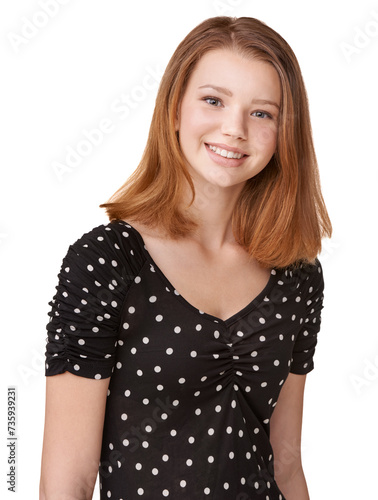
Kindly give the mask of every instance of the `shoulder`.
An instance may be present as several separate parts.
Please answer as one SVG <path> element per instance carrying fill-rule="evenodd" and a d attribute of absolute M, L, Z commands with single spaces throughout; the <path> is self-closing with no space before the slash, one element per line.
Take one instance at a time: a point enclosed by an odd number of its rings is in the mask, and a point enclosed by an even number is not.
<path fill-rule="evenodd" d="M 111 276 L 117 275 L 125 281 L 132 281 L 138 273 L 146 259 L 143 242 L 137 231 L 124 221 L 115 221 L 107 224 L 100 225 L 85 233 L 68 247 L 68 251 L 63 260 L 61 273 L 70 280 L 82 278 L 86 276 L 96 283 L 108 282 Z"/>
<path fill-rule="evenodd" d="M 139 234 L 131 225 L 124 221 L 120 220 L 116 220 L 108 223 L 97 226 L 81 236 L 70 246 L 78 250 L 89 248 L 94 249 L 103 249 L 108 251 L 121 250 L 142 250 L 141 240 Z"/>

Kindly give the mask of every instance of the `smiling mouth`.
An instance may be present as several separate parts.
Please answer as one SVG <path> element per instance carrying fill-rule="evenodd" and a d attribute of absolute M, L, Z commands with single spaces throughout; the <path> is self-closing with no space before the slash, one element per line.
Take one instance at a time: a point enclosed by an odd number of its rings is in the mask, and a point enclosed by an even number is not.
<path fill-rule="evenodd" d="M 207 147 L 216 154 L 225 158 L 236 159 L 240 159 L 248 155 L 230 151 L 226 149 L 224 149 L 208 144 L 206 144 Z"/>

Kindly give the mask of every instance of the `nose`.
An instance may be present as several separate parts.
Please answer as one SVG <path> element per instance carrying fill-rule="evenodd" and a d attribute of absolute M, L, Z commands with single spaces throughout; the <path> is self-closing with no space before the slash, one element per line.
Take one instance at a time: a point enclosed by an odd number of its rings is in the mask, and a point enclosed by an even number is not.
<path fill-rule="evenodd" d="M 247 140 L 247 127 L 246 118 L 242 110 L 237 109 L 233 109 L 224 115 L 221 130 L 224 135 L 237 139 Z"/>

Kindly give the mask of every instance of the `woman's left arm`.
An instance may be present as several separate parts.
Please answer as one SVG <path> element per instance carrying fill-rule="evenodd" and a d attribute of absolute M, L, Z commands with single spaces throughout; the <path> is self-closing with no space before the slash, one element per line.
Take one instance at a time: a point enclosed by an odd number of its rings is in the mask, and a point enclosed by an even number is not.
<path fill-rule="evenodd" d="M 309 500 L 309 495 L 305 478 L 302 467 L 301 456 L 301 439 L 303 404 L 303 400 L 306 375 L 298 375 L 290 372 L 282 388 L 270 424 L 270 438 L 274 454 L 275 478 L 278 486 L 287 500 Z"/>

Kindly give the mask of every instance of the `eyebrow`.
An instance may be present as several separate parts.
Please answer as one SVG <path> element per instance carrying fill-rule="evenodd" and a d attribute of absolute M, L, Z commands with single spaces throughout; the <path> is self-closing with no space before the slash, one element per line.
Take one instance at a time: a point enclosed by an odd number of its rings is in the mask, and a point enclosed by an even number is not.
<path fill-rule="evenodd" d="M 229 89 L 210 84 L 206 84 L 204 85 L 199 87 L 199 89 L 206 88 L 211 88 L 218 92 L 222 93 L 230 97 L 234 96 L 233 95 L 232 93 Z M 266 104 L 274 106 L 279 110 L 280 110 L 280 106 L 275 102 L 267 99 L 253 99 L 252 102 L 254 104 Z"/>

